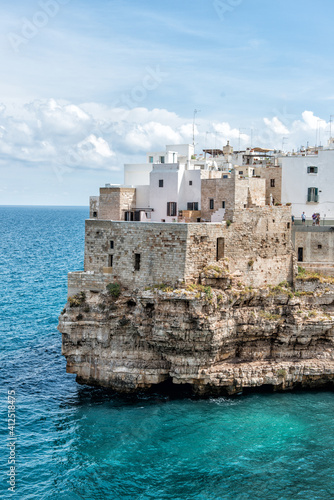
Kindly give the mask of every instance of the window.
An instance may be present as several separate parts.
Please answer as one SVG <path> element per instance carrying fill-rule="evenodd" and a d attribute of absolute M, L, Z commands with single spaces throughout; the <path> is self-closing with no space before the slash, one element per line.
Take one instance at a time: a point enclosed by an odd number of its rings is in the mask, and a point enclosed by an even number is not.
<path fill-rule="evenodd" d="M 210 199 L 209 202 L 209 206 L 210 210 L 214 209 L 214 199 Z"/>
<path fill-rule="evenodd" d="M 177 212 L 177 203 L 175 202 L 167 202 L 167 216 L 176 216 Z"/>
<path fill-rule="evenodd" d="M 112 267 L 113 265 L 113 255 L 109 255 L 109 267 Z"/>
<path fill-rule="evenodd" d="M 224 238 L 220 238 L 222 237 L 218 238 L 217 237 L 216 250 L 216 260 L 218 261 L 224 258 Z"/>
<path fill-rule="evenodd" d="M 160 156 L 160 163 L 165 163 L 165 157 L 164 156 Z"/>
<path fill-rule="evenodd" d="M 97 213 L 95 210 L 93 213 L 93 217 L 97 218 L 95 217 L 97 217 Z"/>
<path fill-rule="evenodd" d="M 110 249 L 114 249 L 114 242 L 112 239 L 110 242 Z"/>
<path fill-rule="evenodd" d="M 228 175 L 223 175 L 223 179 L 229 178 L 228 177 Z"/>
<path fill-rule="evenodd" d="M 322 247 L 322 245 L 320 244 L 318 244 L 318 249 L 321 249 Z"/>
<path fill-rule="evenodd" d="M 312 188 L 308 188 L 308 192 L 307 201 L 310 202 L 318 202 L 318 188 L 314 187 L 310 187 Z"/>
<path fill-rule="evenodd" d="M 239 171 L 239 175 L 243 175 L 243 171 Z"/>
<path fill-rule="evenodd" d="M 187 205 L 187 210 L 196 211 L 198 210 L 198 202 L 188 202 Z"/>
<path fill-rule="evenodd" d="M 275 187 L 275 179 L 270 179 L 270 187 Z"/>
<path fill-rule="evenodd" d="M 225 201 L 222 201 L 222 208 L 225 209 Z"/>
<path fill-rule="evenodd" d="M 190 180 L 189 183 L 190 187 L 193 183 L 192 180 Z"/>
<path fill-rule="evenodd" d="M 163 179 L 160 179 L 159 182 L 159 187 L 163 187 L 164 183 Z"/>
<path fill-rule="evenodd" d="M 303 262 L 303 247 L 298 247 L 298 260 L 299 262 Z"/>
<path fill-rule="evenodd" d="M 153 163 L 154 159 L 153 156 L 149 156 L 149 163 Z"/>
<path fill-rule="evenodd" d="M 318 173 L 318 167 L 314 166 L 311 166 L 307 167 L 307 173 L 311 173 L 316 174 Z"/>
<path fill-rule="evenodd" d="M 141 255 L 136 253 L 135 256 L 135 265 L 134 267 L 136 271 L 139 271 L 140 269 L 140 261 Z"/>

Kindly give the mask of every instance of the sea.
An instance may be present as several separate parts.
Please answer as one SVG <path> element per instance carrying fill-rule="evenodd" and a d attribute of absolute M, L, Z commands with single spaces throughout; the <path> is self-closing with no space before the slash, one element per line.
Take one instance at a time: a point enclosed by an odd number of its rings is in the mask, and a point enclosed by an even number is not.
<path fill-rule="evenodd" d="M 58 317 L 66 302 L 67 290 L 67 271 L 83 270 L 84 222 L 88 215 L 88 207 L 17 207 L 1 206 L 0 211 L 0 346 L 0 405 L 1 477 L 0 498 L 65 500 L 87 499 L 216 500 L 290 500 L 334 499 L 334 393 L 329 391 L 250 394 L 231 398 L 224 397 L 204 399 L 155 393 L 126 397 L 110 391 L 77 384 L 74 375 L 66 373 L 66 362 L 61 353 L 61 335 L 57 329 Z"/>

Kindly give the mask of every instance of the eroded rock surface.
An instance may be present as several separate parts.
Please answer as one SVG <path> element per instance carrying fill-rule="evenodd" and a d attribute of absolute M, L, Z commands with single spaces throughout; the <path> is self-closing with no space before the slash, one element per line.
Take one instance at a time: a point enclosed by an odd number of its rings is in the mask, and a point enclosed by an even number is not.
<path fill-rule="evenodd" d="M 145 389 L 170 379 L 175 384 L 190 384 L 196 394 L 234 394 L 247 387 L 271 386 L 278 391 L 297 387 L 320 387 L 334 382 L 334 285 L 313 286 L 312 290 L 300 283 L 297 293 L 288 288 L 279 287 L 256 290 L 241 286 L 225 290 L 198 287 L 191 290 L 138 290 L 134 292 L 123 290 L 117 299 L 106 292 L 87 291 L 68 303 L 60 317 L 59 328 L 63 335 L 62 351 L 67 360 L 67 371 L 77 374 L 77 382 L 109 387 L 121 392 L 129 392 Z"/>

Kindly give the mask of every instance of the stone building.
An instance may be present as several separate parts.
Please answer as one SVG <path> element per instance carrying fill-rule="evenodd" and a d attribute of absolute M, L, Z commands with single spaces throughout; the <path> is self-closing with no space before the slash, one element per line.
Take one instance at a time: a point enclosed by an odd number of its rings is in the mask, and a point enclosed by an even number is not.
<path fill-rule="evenodd" d="M 130 289 L 135 289 L 162 283 L 176 286 L 182 283 L 201 283 L 201 277 L 205 266 L 224 261 L 228 278 L 235 279 L 247 285 L 256 287 L 293 280 L 295 261 L 291 243 L 290 207 L 263 207 L 252 208 L 237 208 L 230 213 L 230 223 L 155 223 L 118 221 L 91 219 L 86 221 L 84 273 L 69 273 L 69 294 L 85 289 L 103 288 L 107 282 L 118 282 Z"/>

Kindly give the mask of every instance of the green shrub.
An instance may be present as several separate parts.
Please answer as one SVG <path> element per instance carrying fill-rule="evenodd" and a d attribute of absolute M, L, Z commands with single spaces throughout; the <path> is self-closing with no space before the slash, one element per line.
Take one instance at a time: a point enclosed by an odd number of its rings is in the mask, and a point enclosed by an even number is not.
<path fill-rule="evenodd" d="M 226 226 L 229 227 L 232 223 L 232 221 L 231 220 L 227 220 L 226 222 Z"/>
<path fill-rule="evenodd" d="M 112 283 L 109 283 L 106 288 L 110 296 L 117 298 L 120 296 L 121 291 L 120 284 L 116 282 Z"/>

